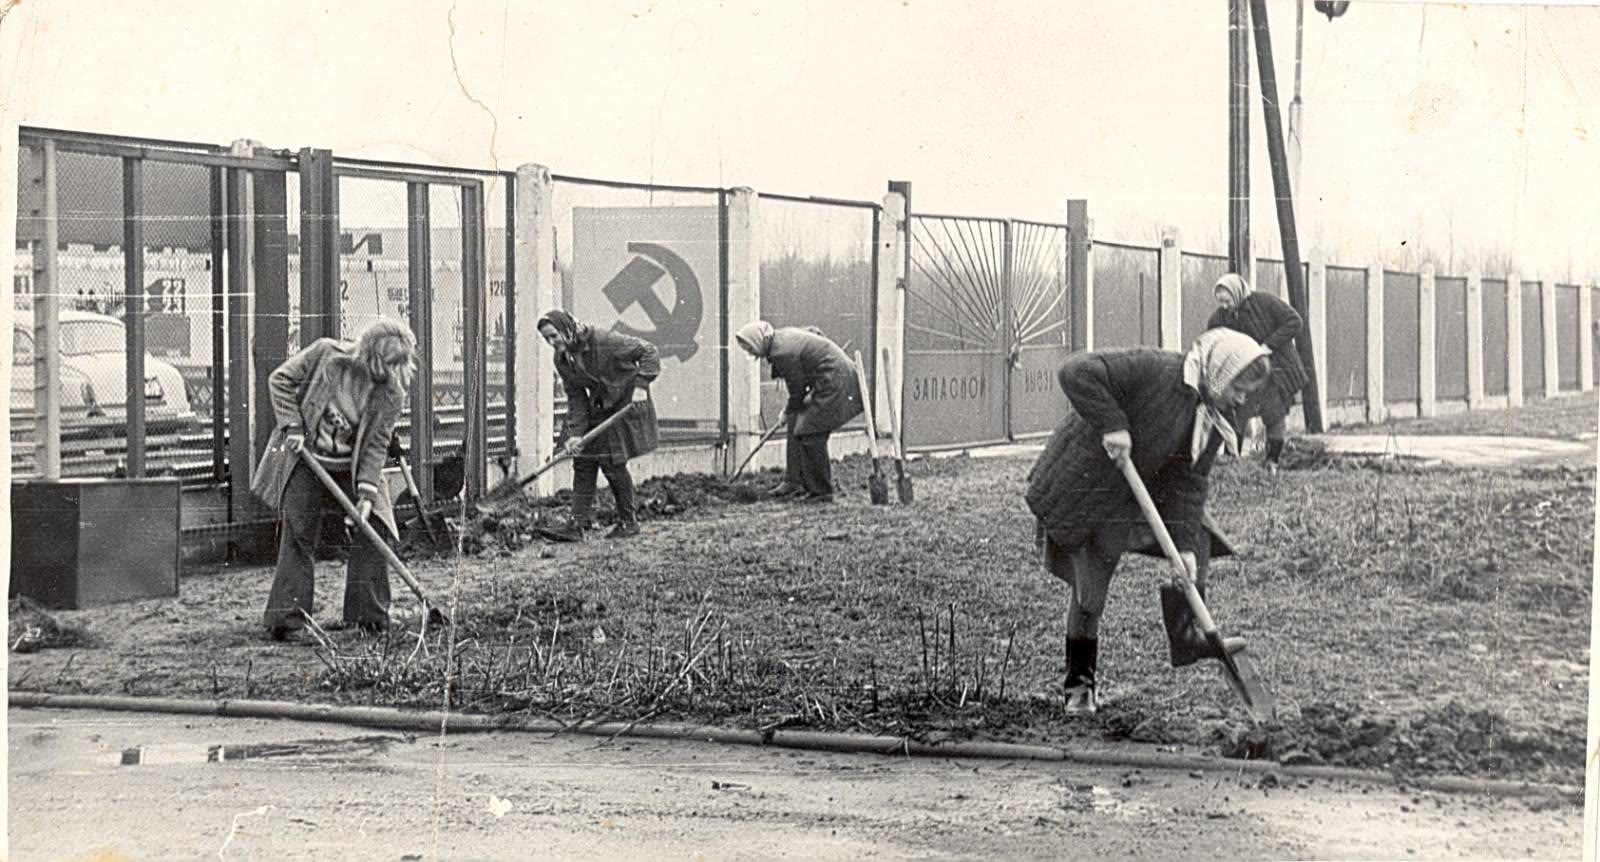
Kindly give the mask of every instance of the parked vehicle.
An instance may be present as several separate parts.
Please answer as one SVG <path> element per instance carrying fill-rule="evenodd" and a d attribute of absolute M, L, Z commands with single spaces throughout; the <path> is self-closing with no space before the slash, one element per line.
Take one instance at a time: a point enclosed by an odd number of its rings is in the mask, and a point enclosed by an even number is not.
<path fill-rule="evenodd" d="M 124 435 L 127 424 L 125 330 L 123 322 L 115 317 L 86 311 L 64 310 L 60 312 L 61 369 L 60 390 L 62 432 L 97 432 L 112 436 Z M 199 427 L 183 377 L 175 367 L 146 353 L 144 360 L 144 405 L 147 434 L 162 434 L 191 431 Z M 13 419 L 34 417 L 35 354 L 33 329 L 14 319 L 10 409 Z"/>

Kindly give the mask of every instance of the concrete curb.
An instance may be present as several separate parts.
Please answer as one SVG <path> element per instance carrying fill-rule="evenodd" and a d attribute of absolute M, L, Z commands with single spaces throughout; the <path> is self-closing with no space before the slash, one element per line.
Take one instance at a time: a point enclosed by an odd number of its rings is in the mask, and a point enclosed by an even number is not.
<path fill-rule="evenodd" d="M 569 725 L 553 720 L 514 716 L 403 710 L 383 707 L 352 707 L 255 700 L 197 700 L 96 695 L 72 695 L 11 691 L 8 701 L 12 708 L 86 709 L 242 718 L 272 718 L 430 733 L 450 730 L 467 733 L 495 732 L 570 733 L 601 737 L 627 737 L 697 741 L 847 753 L 933 757 L 1056 761 L 1094 766 L 1245 774 L 1274 774 L 1290 778 L 1372 783 L 1446 792 L 1513 797 L 1558 797 L 1582 801 L 1583 787 L 1452 776 L 1399 776 L 1379 771 L 1341 767 L 1301 765 L 1166 753 L 1084 749 L 1072 750 L 1042 745 L 980 741 L 922 742 L 904 737 L 797 730 L 751 730 L 668 723 L 597 722 Z"/>

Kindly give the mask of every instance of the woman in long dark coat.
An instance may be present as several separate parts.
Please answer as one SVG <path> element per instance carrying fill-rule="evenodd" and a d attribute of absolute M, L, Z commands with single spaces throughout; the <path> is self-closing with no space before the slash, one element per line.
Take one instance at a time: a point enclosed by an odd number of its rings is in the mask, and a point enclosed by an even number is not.
<path fill-rule="evenodd" d="M 812 329 L 793 327 L 775 329 L 763 320 L 746 324 L 735 335 L 736 342 L 754 358 L 769 360 L 774 377 L 784 380 L 788 396 L 782 420 L 787 422 L 788 442 L 785 481 L 772 493 L 776 496 L 802 496 L 807 502 L 832 503 L 834 490 L 828 446 L 831 433 L 862 413 L 862 396 L 853 363 L 837 344 Z"/>
<path fill-rule="evenodd" d="M 553 310 L 542 317 L 536 327 L 556 352 L 555 363 L 568 400 L 566 451 L 574 456 L 571 520 L 576 538 L 592 526 L 592 512 L 599 472 L 604 472 L 616 503 L 617 523 L 607 537 L 622 538 L 639 535 L 634 489 L 626 461 L 654 450 L 658 444 L 657 414 L 647 388 L 660 374 L 659 352 L 654 345 L 635 337 L 580 324 L 567 311 Z M 579 438 L 630 403 L 635 404 L 630 413 L 595 440 L 584 446 Z"/>
<path fill-rule="evenodd" d="M 1260 417 L 1265 427 L 1267 440 L 1266 461 L 1272 469 L 1276 469 L 1287 438 L 1286 417 L 1297 395 L 1309 379 L 1295 348 L 1294 340 L 1303 327 L 1303 319 L 1292 307 L 1275 296 L 1252 290 L 1242 277 L 1234 273 L 1226 273 L 1215 283 L 1214 292 L 1219 307 L 1209 319 L 1208 328 L 1226 327 L 1244 333 L 1267 347 L 1272 353 L 1273 374 L 1269 384 L 1260 388 L 1237 412 L 1237 419 L 1242 424 L 1252 417 Z"/>
<path fill-rule="evenodd" d="M 1070 713 L 1093 713 L 1097 707 L 1096 682 L 1099 625 L 1111 577 L 1123 552 L 1161 553 L 1116 462 L 1129 456 L 1151 494 L 1196 586 L 1203 586 L 1210 557 L 1232 553 L 1204 512 L 1209 473 L 1219 447 L 1237 452 L 1237 436 L 1227 414 L 1266 381 L 1271 371 L 1266 350 L 1254 339 L 1226 328 L 1203 332 L 1187 354 L 1139 348 L 1077 354 L 1065 361 L 1057 376 L 1072 407 L 1031 471 L 1025 501 L 1038 520 L 1037 533 L 1047 571 L 1072 586 L 1067 622 L 1068 669 L 1066 710 Z M 1185 665 L 1211 654 L 1180 590 L 1170 584 L 1162 586 L 1161 599 L 1173 667 Z"/>
<path fill-rule="evenodd" d="M 252 480 L 252 491 L 280 512 L 278 554 L 275 574 L 262 621 L 272 639 L 283 640 L 301 629 L 312 610 L 315 557 L 324 509 L 342 510 L 297 452 L 306 446 L 356 504 L 359 514 L 392 540 L 398 535 L 383 469 L 396 421 L 402 410 L 415 361 L 415 338 L 404 322 L 380 317 L 363 329 L 354 343 L 319 338 L 273 371 L 268 382 L 276 425 Z M 387 627 L 390 595 L 386 558 L 359 535 L 349 546 L 342 620 L 367 632 Z"/>

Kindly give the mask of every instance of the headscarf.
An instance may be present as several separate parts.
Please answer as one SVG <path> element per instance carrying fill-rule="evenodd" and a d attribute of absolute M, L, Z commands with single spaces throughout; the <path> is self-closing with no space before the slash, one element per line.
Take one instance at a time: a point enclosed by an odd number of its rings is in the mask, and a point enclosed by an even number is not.
<path fill-rule="evenodd" d="M 1223 289 L 1232 301 L 1232 307 L 1237 308 L 1242 301 L 1251 293 L 1251 289 L 1247 282 L 1237 273 L 1230 272 L 1221 276 L 1213 286 L 1213 294 L 1218 288 Z"/>
<path fill-rule="evenodd" d="M 735 340 L 758 357 L 767 357 L 770 351 L 774 332 L 773 328 L 767 321 L 757 320 L 748 323 L 741 327 L 735 335 Z"/>
<path fill-rule="evenodd" d="M 1205 449 L 1213 428 L 1219 432 L 1228 452 L 1238 455 L 1237 433 L 1222 411 L 1211 404 L 1211 395 L 1223 392 L 1239 373 L 1270 351 L 1249 336 L 1235 330 L 1220 327 L 1203 332 L 1196 340 L 1184 358 L 1183 373 L 1184 383 L 1202 395 L 1197 406 L 1191 445 L 1191 461 L 1198 462 Z"/>
<path fill-rule="evenodd" d="M 539 319 L 536 325 L 536 330 L 547 325 L 555 329 L 566 341 L 570 347 L 575 347 L 588 328 L 584 325 L 579 323 L 568 311 L 557 309 L 548 312 Z"/>

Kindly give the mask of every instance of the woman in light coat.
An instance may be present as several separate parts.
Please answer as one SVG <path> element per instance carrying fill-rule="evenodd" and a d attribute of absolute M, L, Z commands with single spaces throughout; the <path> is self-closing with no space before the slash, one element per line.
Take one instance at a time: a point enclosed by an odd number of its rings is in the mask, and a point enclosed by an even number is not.
<path fill-rule="evenodd" d="M 391 543 L 398 535 L 392 505 L 382 473 L 394 427 L 402 411 L 415 364 L 416 340 L 405 322 L 379 317 L 363 329 L 353 343 L 320 338 L 280 365 L 268 378 L 276 425 L 251 484 L 253 492 L 280 511 L 278 560 L 262 623 L 274 640 L 283 640 L 303 627 L 312 612 L 314 593 L 314 557 L 325 509 L 344 511 L 298 455 L 306 447 L 355 502 L 361 517 L 387 533 Z M 369 633 L 387 628 L 390 594 L 386 558 L 362 536 L 357 536 L 349 546 L 342 620 Z"/>

